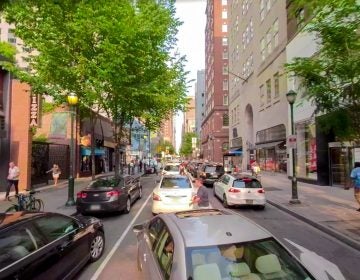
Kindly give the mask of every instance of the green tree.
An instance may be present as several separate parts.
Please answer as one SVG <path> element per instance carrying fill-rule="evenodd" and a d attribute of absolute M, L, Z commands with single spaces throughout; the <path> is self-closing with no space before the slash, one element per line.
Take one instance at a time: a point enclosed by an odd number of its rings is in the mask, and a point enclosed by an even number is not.
<path fill-rule="evenodd" d="M 33 92 L 50 94 L 56 99 L 64 100 L 66 94 L 74 92 L 79 96 L 80 106 L 92 114 L 92 110 L 102 111 L 110 118 L 114 120 L 114 137 L 117 147 L 115 154 L 115 174 L 118 175 L 119 147 L 126 137 L 125 128 L 135 117 L 143 120 L 148 128 L 154 129 L 172 112 L 183 109 L 186 102 L 186 73 L 183 66 L 184 58 L 172 53 L 176 41 L 175 36 L 180 23 L 175 17 L 174 0 L 162 1 L 148 0 L 132 1 L 116 0 L 112 1 L 102 0 L 77 1 L 69 0 L 58 1 L 36 0 L 12 0 L 5 10 L 6 20 L 16 24 L 16 35 L 22 39 L 26 45 L 36 50 L 34 55 L 30 54 L 29 60 L 30 68 L 35 71 L 18 73 L 18 77 L 31 84 Z"/>
<path fill-rule="evenodd" d="M 360 139 L 360 21 L 360 5 L 359 1 L 353 0 L 316 0 L 309 1 L 299 0 L 293 0 L 294 12 L 301 7 L 306 7 L 308 11 L 313 11 L 313 15 L 303 30 L 314 33 L 318 38 L 319 50 L 314 56 L 307 58 L 297 58 L 286 66 L 288 71 L 296 76 L 301 78 L 301 84 L 304 89 L 305 96 L 316 105 L 316 113 L 323 115 L 319 118 L 320 128 L 327 131 L 332 131 L 342 140 L 353 140 Z"/>
<path fill-rule="evenodd" d="M 198 142 L 198 138 L 196 134 L 197 133 L 185 133 L 182 139 L 182 143 L 180 149 L 180 155 L 185 156 L 191 156 L 193 151 L 192 144 L 192 138 L 196 138 Z"/>
<path fill-rule="evenodd" d="M 161 154 L 163 151 L 165 154 L 167 153 L 171 155 L 174 155 L 175 153 L 175 149 L 172 144 L 171 142 L 167 141 L 161 141 L 156 145 L 155 150 L 157 154 Z"/>

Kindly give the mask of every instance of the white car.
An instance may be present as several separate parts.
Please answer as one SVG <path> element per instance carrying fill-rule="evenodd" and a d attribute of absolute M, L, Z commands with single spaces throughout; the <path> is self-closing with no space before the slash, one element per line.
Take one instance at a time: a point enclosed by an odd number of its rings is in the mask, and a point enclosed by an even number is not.
<path fill-rule="evenodd" d="M 192 210 L 194 206 L 190 205 L 192 196 L 195 194 L 195 190 L 191 181 L 188 176 L 176 175 L 164 175 L 161 179 L 159 183 L 155 188 L 153 192 L 152 201 L 153 199 L 152 208 L 152 213 L 154 214 L 175 212 L 178 211 Z"/>
<path fill-rule="evenodd" d="M 165 175 L 179 175 L 180 173 L 180 164 L 178 163 L 169 163 L 165 165 L 162 171 L 162 174 Z"/>
<path fill-rule="evenodd" d="M 238 174 L 224 174 L 219 180 L 214 183 L 214 189 L 213 187 L 214 195 L 223 201 L 224 207 L 228 207 L 234 205 L 252 205 L 256 206 L 261 209 L 264 209 L 266 201 L 265 192 L 261 184 L 257 179 L 253 177 L 248 175 Z"/>

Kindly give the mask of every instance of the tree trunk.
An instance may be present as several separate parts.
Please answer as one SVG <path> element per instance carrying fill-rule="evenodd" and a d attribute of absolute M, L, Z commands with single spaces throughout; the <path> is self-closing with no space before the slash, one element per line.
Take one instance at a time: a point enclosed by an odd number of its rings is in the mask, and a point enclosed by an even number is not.
<path fill-rule="evenodd" d="M 91 163 L 92 161 L 91 170 L 92 180 L 95 180 L 96 171 L 95 168 L 96 164 L 95 166 L 95 128 L 96 120 L 94 120 L 94 117 L 93 112 L 94 111 L 90 110 L 90 116 L 91 134 Z"/>

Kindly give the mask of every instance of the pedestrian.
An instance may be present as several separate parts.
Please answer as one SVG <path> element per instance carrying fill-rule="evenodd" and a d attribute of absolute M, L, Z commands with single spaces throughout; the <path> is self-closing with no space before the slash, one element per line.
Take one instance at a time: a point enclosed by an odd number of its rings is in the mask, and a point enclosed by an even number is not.
<path fill-rule="evenodd" d="M 143 164 L 142 160 L 140 158 L 139 165 L 139 171 L 142 172 L 142 168 Z"/>
<path fill-rule="evenodd" d="M 355 162 L 354 164 L 354 168 L 351 172 L 350 177 L 353 181 L 354 191 L 354 195 L 356 200 L 359 204 L 360 206 L 360 162 Z M 356 210 L 360 212 L 360 208 Z"/>
<path fill-rule="evenodd" d="M 180 164 L 179 169 L 180 176 L 181 175 L 185 175 L 185 168 L 183 164 L 184 163 Z"/>
<path fill-rule="evenodd" d="M 47 173 L 52 172 L 52 176 L 54 181 L 54 186 L 56 186 L 58 182 L 59 177 L 61 173 L 61 170 L 57 164 L 53 164 L 53 167 L 49 170 L 45 172 Z"/>
<path fill-rule="evenodd" d="M 10 162 L 9 165 L 9 169 L 7 178 L 8 182 L 8 184 L 6 192 L 5 200 L 10 200 L 9 195 L 11 188 L 14 184 L 16 196 L 17 194 L 18 196 L 18 184 L 19 180 L 20 170 L 15 164 L 14 162 Z"/>
<path fill-rule="evenodd" d="M 197 189 L 197 193 L 196 195 L 192 197 L 192 202 L 191 200 L 190 205 L 194 205 L 194 208 L 197 209 L 205 208 L 206 209 L 211 208 L 209 201 L 208 192 L 208 191 L 204 185 L 203 184 L 203 180 L 200 178 L 196 178 L 194 184 L 195 182 L 195 186 Z"/>

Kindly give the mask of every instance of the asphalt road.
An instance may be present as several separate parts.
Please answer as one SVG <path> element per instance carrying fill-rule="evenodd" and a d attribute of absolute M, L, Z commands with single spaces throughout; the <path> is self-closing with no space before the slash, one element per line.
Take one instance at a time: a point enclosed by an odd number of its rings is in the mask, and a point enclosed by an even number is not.
<path fill-rule="evenodd" d="M 319 277 L 325 280 L 329 279 L 343 280 L 341 279 L 354 280 L 359 279 L 360 271 L 360 252 L 355 250 L 326 234 L 268 204 L 264 211 L 255 210 L 250 208 L 233 208 L 232 211 L 243 215 L 254 221 L 269 231 L 294 253 L 302 261 L 311 265 L 326 267 L 328 272 L 319 271 Z M 151 192 L 155 185 L 156 176 L 142 177 L 143 195 L 142 199 L 135 202 L 129 214 L 99 216 L 104 221 L 106 241 L 106 249 L 102 258 L 97 262 L 86 266 L 79 274 L 77 279 L 86 280 L 106 279 L 107 280 L 116 279 L 129 280 L 137 279 L 141 280 L 146 278 L 137 271 L 136 260 L 137 253 L 136 238 L 131 229 L 132 225 L 142 222 L 151 218 Z M 214 197 L 213 198 L 212 189 L 209 189 L 210 200 L 213 207 L 223 208 L 221 202 Z M 332 275 L 331 279 L 328 275 Z"/>

